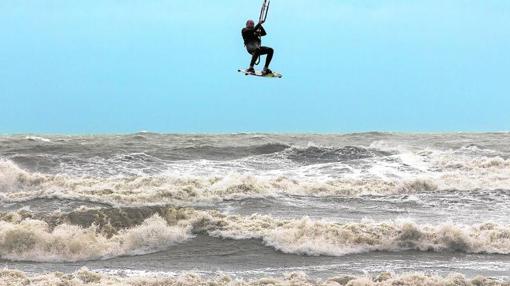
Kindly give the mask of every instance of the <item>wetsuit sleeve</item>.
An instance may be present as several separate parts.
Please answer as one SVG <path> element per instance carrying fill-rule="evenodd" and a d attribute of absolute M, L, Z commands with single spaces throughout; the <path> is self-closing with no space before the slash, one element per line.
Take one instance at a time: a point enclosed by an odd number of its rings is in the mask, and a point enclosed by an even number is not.
<path fill-rule="evenodd" d="M 258 23 L 254 28 L 254 32 L 255 32 L 260 29 L 261 31 L 260 36 L 266 36 L 267 34 L 261 23 Z"/>
<path fill-rule="evenodd" d="M 260 29 L 261 31 L 260 36 L 266 36 L 267 34 L 263 26 L 261 25 L 260 24 Z"/>

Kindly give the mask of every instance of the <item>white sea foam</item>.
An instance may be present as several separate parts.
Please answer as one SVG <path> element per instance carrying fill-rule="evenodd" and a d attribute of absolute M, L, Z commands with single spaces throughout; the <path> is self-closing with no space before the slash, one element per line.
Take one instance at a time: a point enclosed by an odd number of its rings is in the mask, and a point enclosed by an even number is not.
<path fill-rule="evenodd" d="M 45 143 L 51 142 L 51 140 L 47 138 L 36 136 L 26 136 L 25 139 L 32 141 L 36 141 L 47 142 Z"/>
<path fill-rule="evenodd" d="M 85 228 L 67 223 L 59 224 L 53 229 L 43 220 L 24 218 L 20 215 L 4 215 L 0 225 L 0 256 L 5 259 L 39 261 L 72 261 L 107 258 L 123 255 L 134 255 L 152 252 L 164 249 L 173 244 L 192 238 L 193 234 L 205 234 L 215 237 L 238 240 L 257 239 L 278 251 L 293 254 L 313 256 L 341 256 L 349 254 L 377 251 L 400 251 L 409 250 L 443 252 L 456 251 L 468 253 L 510 254 L 510 226 L 491 223 L 468 225 L 446 223 L 438 225 L 420 224 L 407 220 L 377 222 L 367 221 L 352 223 L 339 223 L 331 221 L 315 220 L 305 217 L 298 219 L 279 219 L 265 215 L 252 215 L 248 216 L 226 215 L 216 211 L 202 211 L 191 209 L 177 209 L 169 208 L 147 219 L 141 224 L 125 225 L 121 230 L 113 230 L 107 225 L 102 225 L 100 229 L 94 223 L 91 227 Z M 97 215 L 107 221 L 116 220 L 117 216 L 108 217 L 108 212 Z M 72 217 L 80 216 L 80 212 L 75 212 Z M 85 217 L 91 217 L 84 211 Z M 63 218 L 56 221 L 67 221 Z"/>
<path fill-rule="evenodd" d="M 33 198 L 59 198 L 87 200 L 118 205 L 174 204 L 184 206 L 226 200 L 291 195 L 336 196 L 382 195 L 403 193 L 410 194 L 435 191 L 460 190 L 482 190 L 510 189 L 510 159 L 493 152 L 481 152 L 479 147 L 471 146 L 450 150 L 440 150 L 428 148 L 415 148 L 376 140 L 369 148 L 347 148 L 339 149 L 311 146 L 299 149 L 294 147 L 281 152 L 249 157 L 227 162 L 202 160 L 165 163 L 150 156 L 152 162 L 156 160 L 159 172 L 148 175 L 141 171 L 127 172 L 132 175 L 99 176 L 93 170 L 99 166 L 81 166 L 81 172 L 61 172 L 55 175 L 32 172 L 22 169 L 10 160 L 0 160 L 0 196 L 6 201 L 21 201 Z M 355 161 L 321 162 L 323 154 L 334 156 L 362 156 Z M 112 163 L 103 158 L 99 167 L 108 168 L 109 164 L 124 164 L 114 156 Z M 128 160 L 126 168 L 137 170 L 141 164 Z M 296 160 L 319 160 L 311 165 L 292 162 Z M 383 156 L 371 156 L 378 152 L 389 152 Z M 257 169 L 264 165 L 270 165 L 269 170 Z"/>
<path fill-rule="evenodd" d="M 288 273 L 280 277 L 265 277 L 248 279 L 236 278 L 223 274 L 219 274 L 214 277 L 206 277 L 193 272 L 189 272 L 171 276 L 164 275 L 160 276 L 133 276 L 127 277 L 91 271 L 86 268 L 82 268 L 74 273 L 68 274 L 53 272 L 45 274 L 29 274 L 16 270 L 5 269 L 0 271 L 0 285 L 32 285 L 36 286 L 49 285 L 133 285 L 144 286 L 177 285 L 187 286 L 198 285 L 239 286 L 275 285 L 286 286 L 390 286 L 396 285 L 419 286 L 427 285 L 442 286 L 453 285 L 476 286 L 509 286 L 510 282 L 479 276 L 472 278 L 467 278 L 461 274 L 452 273 L 446 276 L 428 275 L 421 273 L 394 274 L 386 272 L 372 276 L 337 276 L 326 279 L 312 279 L 302 272 L 296 272 Z"/>
<path fill-rule="evenodd" d="M 154 252 L 165 248 L 173 244 L 182 242 L 192 237 L 190 226 L 180 225 L 169 226 L 164 219 L 156 215 L 146 220 L 141 224 L 128 229 L 122 230 L 111 236 L 99 233 L 96 227 L 83 228 L 75 225 L 61 224 L 51 230 L 47 223 L 41 220 L 27 219 L 16 222 L 0 221 L 0 256 L 4 259 L 19 261 L 79 261 L 95 259 L 102 259 L 126 255 L 136 255 Z"/>
<path fill-rule="evenodd" d="M 307 166 L 303 174 L 271 172 L 260 174 L 226 172 L 222 175 L 199 176 L 192 173 L 186 174 L 168 172 L 157 175 L 99 177 L 43 174 L 25 171 L 11 161 L 0 159 L 0 195 L 5 202 L 22 201 L 37 198 L 60 198 L 86 200 L 117 205 L 131 205 L 172 204 L 184 206 L 225 200 L 267 197 L 287 195 L 336 196 L 382 195 L 406 193 L 410 194 L 435 191 L 458 190 L 481 190 L 510 189 L 510 160 L 499 157 L 462 158 L 446 154 L 426 155 L 420 164 L 420 170 L 424 168 L 425 161 L 429 164 L 428 171 L 399 171 L 399 167 L 392 163 L 381 168 L 386 162 L 375 163 L 366 171 L 334 177 L 309 175 L 315 171 Z"/>
<path fill-rule="evenodd" d="M 248 217 L 234 216 L 226 216 L 210 213 L 206 215 L 202 213 L 200 220 L 202 224 L 204 220 L 210 222 L 203 227 L 210 235 L 224 238 L 239 239 L 261 239 L 265 244 L 285 253 L 312 255 L 321 255 L 340 256 L 348 254 L 375 251 L 394 251 L 411 250 L 440 252 L 445 251 L 459 251 L 469 253 L 487 253 L 510 254 L 510 226 L 499 225 L 489 223 L 470 226 L 447 223 L 439 225 L 420 225 L 410 221 L 390 221 L 379 223 L 368 222 L 354 223 L 335 223 L 307 218 L 288 220 L 276 219 L 270 216 L 254 215 Z"/>

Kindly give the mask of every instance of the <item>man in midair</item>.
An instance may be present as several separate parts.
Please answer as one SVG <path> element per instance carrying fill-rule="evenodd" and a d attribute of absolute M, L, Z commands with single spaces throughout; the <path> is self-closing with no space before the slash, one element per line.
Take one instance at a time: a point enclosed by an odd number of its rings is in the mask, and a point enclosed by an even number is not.
<path fill-rule="evenodd" d="M 247 72 L 254 73 L 255 71 L 254 66 L 256 62 L 261 55 L 267 55 L 265 64 L 264 68 L 262 72 L 263 75 L 271 74 L 272 72 L 269 68 L 274 52 L 272 48 L 261 46 L 261 37 L 268 35 L 262 25 L 264 21 L 259 22 L 256 26 L 253 20 L 248 20 L 246 23 L 246 27 L 242 29 L 242 35 L 246 49 L 252 56 L 249 68 L 248 67 Z"/>

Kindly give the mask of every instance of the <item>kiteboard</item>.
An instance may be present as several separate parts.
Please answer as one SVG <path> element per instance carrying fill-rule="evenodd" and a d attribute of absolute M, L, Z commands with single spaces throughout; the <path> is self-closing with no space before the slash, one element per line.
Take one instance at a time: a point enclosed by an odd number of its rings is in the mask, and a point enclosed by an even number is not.
<path fill-rule="evenodd" d="M 283 76 L 283 75 L 277 72 L 273 72 L 269 74 L 265 75 L 263 75 L 261 71 L 255 71 L 255 73 L 251 72 L 246 71 L 248 70 L 243 69 L 239 69 L 238 72 L 243 73 L 248 76 L 248 75 L 253 76 L 271 78 L 282 78 Z"/>

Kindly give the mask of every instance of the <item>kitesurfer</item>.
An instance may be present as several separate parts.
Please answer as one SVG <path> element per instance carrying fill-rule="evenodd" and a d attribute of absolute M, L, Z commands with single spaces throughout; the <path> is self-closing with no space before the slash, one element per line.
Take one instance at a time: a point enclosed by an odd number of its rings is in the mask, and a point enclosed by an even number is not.
<path fill-rule="evenodd" d="M 242 35 L 246 49 L 252 56 L 249 68 L 248 67 L 247 72 L 254 73 L 255 71 L 254 66 L 258 58 L 262 55 L 267 55 L 265 65 L 261 75 L 267 75 L 273 73 L 269 68 L 274 52 L 273 48 L 261 46 L 261 37 L 268 35 L 262 25 L 264 22 L 262 19 L 256 26 L 253 20 L 248 20 L 246 23 L 246 27 L 242 29 Z"/>

